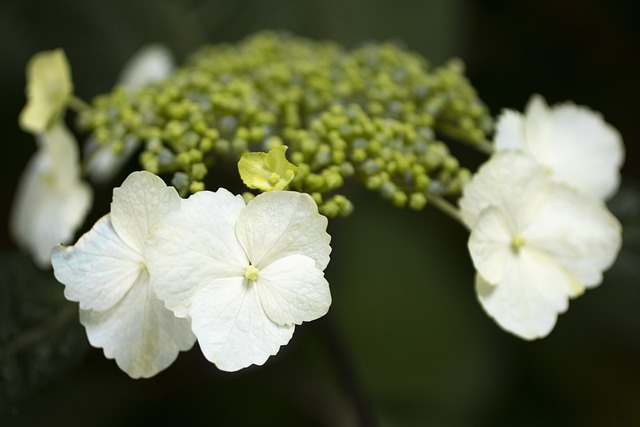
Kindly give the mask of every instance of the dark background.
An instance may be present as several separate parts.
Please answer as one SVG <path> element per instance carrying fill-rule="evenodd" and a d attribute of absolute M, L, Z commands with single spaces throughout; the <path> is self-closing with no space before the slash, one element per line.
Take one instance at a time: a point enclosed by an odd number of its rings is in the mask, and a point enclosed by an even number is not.
<path fill-rule="evenodd" d="M 197 349 L 182 355 L 172 367 L 151 380 L 131 380 L 97 350 L 82 345 L 60 365 L 0 407 L 0 425 L 48 425 L 137 426 L 173 424 L 190 425 L 300 425 L 348 426 L 368 422 L 384 426 L 465 425 L 640 425 L 640 228 L 638 107 L 640 103 L 640 2 L 617 0 L 524 0 L 520 1 L 404 0 L 279 0 L 275 1 L 117 0 L 108 1 L 86 0 L 35 1 L 1 0 L 0 7 L 0 85 L 1 173 L 0 244 L 4 258 L 1 289 L 29 296 L 29 280 L 17 280 L 19 269 L 30 264 L 16 254 L 7 230 L 8 214 L 18 177 L 35 148 L 33 137 L 19 130 L 16 119 L 24 103 L 24 66 L 32 53 L 62 46 L 70 59 L 77 94 L 86 100 L 112 88 L 124 62 L 146 43 L 161 42 L 172 49 L 179 61 L 203 43 L 234 41 L 262 28 L 285 29 L 303 36 L 335 40 L 350 48 L 368 40 L 397 40 L 437 65 L 453 55 L 465 59 L 468 75 L 494 115 L 504 108 L 522 109 L 532 92 L 544 95 L 550 103 L 572 100 L 601 112 L 623 135 L 627 152 L 622 191 L 610 204 L 625 226 L 623 251 L 601 287 L 576 300 L 547 339 L 527 343 L 501 331 L 482 311 L 473 292 L 473 269 L 466 251 L 466 231 L 432 208 L 420 213 L 397 210 L 363 191 L 354 191 L 355 214 L 332 222 L 332 261 L 327 270 L 334 301 L 328 317 L 297 328 L 293 341 L 264 365 L 229 375 L 206 362 Z M 103 213 L 111 193 L 104 189 L 102 199 L 87 224 Z M 63 289 L 43 272 L 49 291 L 60 297 Z M 3 314 L 18 312 L 5 297 Z M 0 394 L 15 386 L 4 378 Z"/>

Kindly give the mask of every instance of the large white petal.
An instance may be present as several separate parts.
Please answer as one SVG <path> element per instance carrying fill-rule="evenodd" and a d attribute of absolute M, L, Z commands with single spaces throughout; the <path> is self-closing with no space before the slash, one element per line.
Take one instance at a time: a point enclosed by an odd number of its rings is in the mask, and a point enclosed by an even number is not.
<path fill-rule="evenodd" d="M 192 298 L 199 288 L 219 278 L 238 276 L 243 277 L 249 262 L 235 235 L 236 221 L 240 213 L 246 206 L 241 196 L 234 196 L 225 189 L 220 189 L 216 192 L 200 191 L 182 202 L 180 209 L 168 213 L 156 226 L 146 246 L 145 255 L 151 276 L 151 283 L 156 293 L 177 316 L 186 317 Z"/>
<path fill-rule="evenodd" d="M 555 181 L 567 184 L 586 194 L 602 199 L 608 198 L 617 190 L 620 178 L 619 170 L 624 159 L 624 148 L 620 133 L 613 127 L 604 121 L 600 114 L 587 108 L 570 103 L 561 104 L 550 108 L 541 95 L 533 95 L 528 103 L 524 116 L 508 110 L 499 117 L 496 127 L 495 146 L 497 150 L 520 149 L 527 151 L 540 162 Z M 520 121 L 523 133 L 516 132 Z"/>
<path fill-rule="evenodd" d="M 105 356 L 110 359 L 115 359 L 119 367 L 133 378 L 148 378 L 163 370 L 173 363 L 179 352 L 190 349 L 195 342 L 195 337 L 191 330 L 189 321 L 175 317 L 154 294 L 149 285 L 148 274 L 143 270 L 138 279 L 125 296 L 117 304 L 107 311 L 80 310 L 80 321 L 85 326 L 89 340 L 92 346 L 104 349 Z"/>
<path fill-rule="evenodd" d="M 624 156 L 624 148 L 620 133 L 614 128 L 603 120 L 601 115 L 586 108 L 567 103 L 553 108 L 551 117 L 554 130 L 552 144 L 546 156 L 539 158 L 541 162 L 551 170 L 553 179 L 570 185 L 585 194 L 604 199 L 610 197 L 618 188 L 620 179 L 619 170 L 622 164 Z"/>
<path fill-rule="evenodd" d="M 263 308 L 271 320 L 278 324 L 300 324 L 304 321 L 314 320 L 326 314 L 331 303 L 331 296 L 329 286 L 322 271 L 317 268 L 313 259 L 302 255 L 290 255 L 275 261 L 261 270 L 255 285 L 258 291 Z"/>
<path fill-rule="evenodd" d="M 255 284 L 242 277 L 215 280 L 207 286 L 201 288 L 195 295 L 189 311 L 192 321 L 192 329 L 196 335 L 203 354 L 220 369 L 226 371 L 236 371 L 253 364 L 262 365 L 271 355 L 275 355 L 281 346 L 288 343 L 294 332 L 294 325 L 279 325 L 270 320 L 263 308 Z"/>
<path fill-rule="evenodd" d="M 512 229 L 519 230 L 531 221 L 538 207 L 549 184 L 549 180 L 536 160 L 523 152 L 509 150 L 496 153 L 484 164 L 465 187 L 463 191 L 463 196 L 459 202 L 462 219 L 469 228 L 473 228 L 481 213 L 489 206 L 496 206 L 501 208 L 510 222 Z"/>
<path fill-rule="evenodd" d="M 166 214 L 180 207 L 181 200 L 174 187 L 167 187 L 163 180 L 157 176 L 147 171 L 132 172 L 125 180 L 120 187 L 113 190 L 113 200 L 111 204 L 111 220 L 114 228 L 122 240 L 142 253 L 146 241 L 149 236 L 151 228 Z"/>
<path fill-rule="evenodd" d="M 327 219 L 318 213 L 317 205 L 308 194 L 285 191 L 275 191 L 261 194 L 249 202 L 245 210 L 240 213 L 236 227 L 237 236 L 249 257 L 251 262 L 259 268 L 263 268 L 278 259 L 288 255 L 305 255 L 315 260 L 317 269 L 324 270 L 329 262 L 329 255 L 331 251 L 329 235 L 326 231 Z"/>
<path fill-rule="evenodd" d="M 143 269 L 144 260 L 141 253 L 131 248 L 119 238 L 112 226 L 109 214 L 99 220 L 91 230 L 83 235 L 73 247 L 56 246 L 51 253 L 51 259 L 56 279 L 65 285 L 65 297 L 70 300 L 79 302 L 81 309 L 103 311 L 112 307 L 126 294 L 138 277 Z"/>
<path fill-rule="evenodd" d="M 594 286 L 602 282 L 602 271 L 610 267 L 616 258 L 621 246 L 621 225 L 600 200 L 585 196 L 563 185 L 553 185 L 550 189 L 542 209 L 538 213 L 535 221 L 523 231 L 527 246 L 533 247 L 550 255 L 586 286 Z"/>
<path fill-rule="evenodd" d="M 468 245 L 470 253 L 475 267 L 478 272 L 491 283 L 499 282 L 503 277 L 505 266 L 514 255 L 511 247 L 511 243 L 515 233 L 511 228 L 508 220 L 500 209 L 493 207 L 489 207 L 483 211 L 471 232 Z"/>
<path fill-rule="evenodd" d="M 476 280 L 476 290 L 479 301 L 487 313 L 504 329 L 522 338 L 530 340 L 544 337 L 552 330 L 555 325 L 558 314 L 564 312 L 568 307 L 568 296 L 579 284 L 550 257 L 524 247 L 515 259 L 506 266 L 503 278 L 499 283 L 493 284 L 488 282 L 477 273 Z"/>

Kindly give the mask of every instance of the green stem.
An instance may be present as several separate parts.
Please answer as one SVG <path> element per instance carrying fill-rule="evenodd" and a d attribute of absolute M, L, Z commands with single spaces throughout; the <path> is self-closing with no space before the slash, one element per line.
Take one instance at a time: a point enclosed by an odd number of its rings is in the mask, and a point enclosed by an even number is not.
<path fill-rule="evenodd" d="M 91 109 L 92 107 L 87 103 L 81 99 L 74 95 L 73 95 L 69 98 L 68 103 L 68 107 L 77 112 L 79 112 Z"/>
<path fill-rule="evenodd" d="M 493 146 L 490 142 L 486 140 L 476 141 L 472 142 L 468 140 L 467 135 L 461 130 L 449 125 L 445 124 L 441 124 L 437 126 L 437 130 L 443 134 L 451 138 L 458 140 L 467 144 L 475 148 L 479 151 L 489 156 L 491 156 L 495 150 Z"/>
<path fill-rule="evenodd" d="M 468 228 L 462 219 L 460 212 L 456 207 L 445 199 L 439 196 L 431 194 L 427 194 L 427 198 L 430 203 L 446 214 L 450 217 L 458 222 L 466 228 Z"/>

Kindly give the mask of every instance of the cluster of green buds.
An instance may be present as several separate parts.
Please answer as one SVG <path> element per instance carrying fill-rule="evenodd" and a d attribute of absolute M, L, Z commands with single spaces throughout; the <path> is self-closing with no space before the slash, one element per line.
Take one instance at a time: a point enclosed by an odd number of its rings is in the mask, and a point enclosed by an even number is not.
<path fill-rule="evenodd" d="M 145 143 L 139 159 L 143 168 L 157 174 L 172 174 L 172 184 L 184 195 L 205 189 L 207 173 L 218 165 L 237 163 L 247 152 L 265 152 L 274 150 L 292 163 L 283 177 L 274 171 L 264 179 L 276 187 L 310 193 L 325 216 L 348 215 L 354 208 L 343 192 L 346 182 L 358 182 L 399 207 L 422 209 L 429 199 L 458 195 L 471 175 L 451 153 L 445 141 L 452 139 L 481 146 L 492 129 L 492 118 L 465 76 L 461 61 L 453 60 L 438 68 L 432 68 L 423 57 L 392 44 L 370 44 L 350 51 L 330 42 L 318 42 L 274 32 L 260 32 L 236 44 L 222 44 L 201 48 L 180 68 L 164 80 L 133 91 L 117 88 L 111 93 L 99 96 L 79 116 L 78 126 L 118 152 L 131 137 Z"/>

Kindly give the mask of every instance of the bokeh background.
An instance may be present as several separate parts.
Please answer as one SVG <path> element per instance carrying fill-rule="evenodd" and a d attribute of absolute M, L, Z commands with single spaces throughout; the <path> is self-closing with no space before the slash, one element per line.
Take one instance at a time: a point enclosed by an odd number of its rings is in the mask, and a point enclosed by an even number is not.
<path fill-rule="evenodd" d="M 466 426 L 640 425 L 640 196 L 638 107 L 640 103 L 640 2 L 629 0 L 472 0 L 135 0 L 1 0 L 0 5 L 0 163 L 0 424 L 4 426 L 66 425 L 71 426 L 244 425 L 321 426 Z M 357 209 L 351 217 L 331 222 L 333 257 L 326 273 L 332 286 L 333 304 L 328 317 L 297 328 L 293 341 L 264 365 L 232 374 L 220 372 L 194 348 L 164 372 L 150 380 L 131 380 L 98 350 L 89 348 L 72 306 L 62 299 L 62 287 L 46 272 L 36 272 L 29 259 L 18 252 L 8 233 L 8 215 L 19 175 L 36 148 L 32 137 L 18 129 L 17 118 L 24 103 L 24 66 L 33 52 L 62 46 L 70 59 L 77 94 L 85 100 L 112 88 L 125 61 L 146 43 L 159 42 L 170 47 L 179 61 L 202 44 L 236 40 L 264 28 L 288 30 L 305 37 L 335 40 L 350 48 L 367 41 L 395 40 L 438 64 L 453 56 L 464 58 L 469 77 L 495 115 L 503 108 L 522 109 L 532 93 L 542 93 L 550 103 L 570 100 L 593 107 L 622 132 L 627 151 L 621 192 L 609 205 L 625 225 L 623 251 L 601 287 L 575 300 L 547 339 L 526 343 L 500 330 L 483 312 L 473 294 L 473 269 L 466 251 L 466 231 L 433 208 L 419 213 L 396 209 L 358 188 L 350 194 Z M 106 212 L 111 192 L 104 188 L 87 224 Z M 478 155 L 468 157 L 473 166 L 484 160 Z"/>

